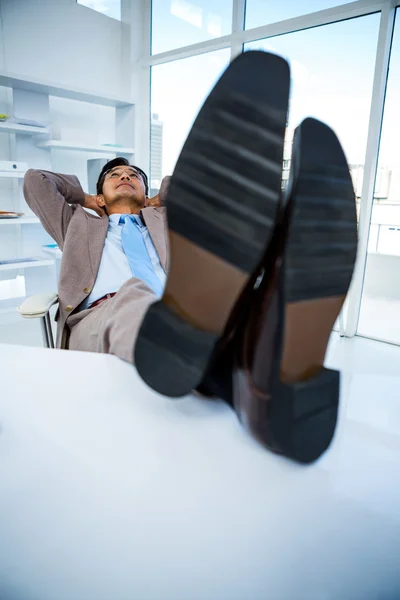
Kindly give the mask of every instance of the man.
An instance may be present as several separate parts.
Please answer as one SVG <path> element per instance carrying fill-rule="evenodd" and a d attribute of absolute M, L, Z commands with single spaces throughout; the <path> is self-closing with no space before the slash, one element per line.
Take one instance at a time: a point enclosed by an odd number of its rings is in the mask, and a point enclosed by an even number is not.
<path fill-rule="evenodd" d="M 290 182 L 284 196 L 281 192 L 282 159 L 289 98 L 290 76 L 288 64 L 280 57 L 261 52 L 247 52 L 236 58 L 218 81 L 196 119 L 176 165 L 167 194 L 169 252 L 163 208 L 146 207 L 146 178 L 138 168 L 121 163 L 108 164 L 99 177 L 97 197 L 86 197 L 75 178 L 30 171 L 25 178 L 26 200 L 64 251 L 60 280 L 59 345 L 63 346 L 69 334 L 69 348 L 112 353 L 134 362 L 141 377 L 156 391 L 174 398 L 196 390 L 223 398 L 234 407 L 243 424 L 268 448 L 302 462 L 312 462 L 328 447 L 335 429 L 339 392 L 339 373 L 323 366 L 330 333 L 346 297 L 354 267 L 357 244 L 357 227 L 353 185 L 345 156 L 333 131 L 315 119 L 304 119 L 294 135 Z M 84 207 L 106 212 L 100 219 L 85 212 Z"/>
<path fill-rule="evenodd" d="M 114 354 L 127 361 L 132 362 L 132 349 L 137 330 L 147 307 L 161 295 L 164 286 L 168 259 L 165 210 L 159 205 L 166 193 L 167 179 L 162 184 L 159 196 L 148 199 L 148 183 L 146 174 L 123 158 L 117 158 L 108 162 L 101 171 L 97 184 L 97 195 L 85 194 L 76 177 L 31 169 L 25 175 L 24 192 L 27 203 L 39 218 L 43 226 L 63 251 L 58 292 L 60 305 L 55 318 L 58 322 L 57 347 Z M 96 216 L 83 209 L 91 209 L 100 216 Z"/>

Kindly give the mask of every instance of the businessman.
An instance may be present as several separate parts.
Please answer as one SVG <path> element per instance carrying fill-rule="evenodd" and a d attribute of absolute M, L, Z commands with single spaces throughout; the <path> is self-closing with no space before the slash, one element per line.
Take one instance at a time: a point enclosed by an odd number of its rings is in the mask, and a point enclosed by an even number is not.
<path fill-rule="evenodd" d="M 281 192 L 282 159 L 290 89 L 290 68 L 283 58 L 263 52 L 246 52 L 231 63 L 206 100 L 185 143 L 168 186 L 168 234 L 164 207 L 166 181 L 158 199 L 149 200 L 146 174 L 122 158 L 107 163 L 99 175 L 96 197 L 86 195 L 75 177 L 31 170 L 26 174 L 24 188 L 27 201 L 63 252 L 60 276 L 57 347 L 111 353 L 133 363 L 143 380 L 159 393 L 176 398 L 196 390 L 220 397 L 233 406 L 243 424 L 268 448 L 302 462 L 312 462 L 328 447 L 335 429 L 339 396 L 339 372 L 323 367 L 330 333 L 343 304 L 351 281 L 357 250 L 357 225 L 354 192 L 346 158 L 337 137 L 327 125 L 308 117 L 296 129 L 293 142 L 290 180 L 285 194 Z M 99 217 L 84 210 L 93 209 Z"/>
<path fill-rule="evenodd" d="M 106 164 L 99 175 L 96 195 L 85 194 L 76 176 L 58 174 L 41 170 L 29 169 L 24 178 L 24 192 L 27 203 L 38 217 L 46 230 L 58 244 L 63 253 L 58 290 L 59 306 L 56 316 L 57 328 L 57 347 L 112 354 L 132 363 L 132 350 L 137 331 L 147 307 L 162 295 L 168 263 L 168 249 L 165 210 L 162 206 L 169 179 L 164 180 L 158 196 L 148 199 L 148 180 L 146 174 L 123 158 L 116 158 Z M 92 214 L 84 209 L 90 209 L 98 215 Z"/>

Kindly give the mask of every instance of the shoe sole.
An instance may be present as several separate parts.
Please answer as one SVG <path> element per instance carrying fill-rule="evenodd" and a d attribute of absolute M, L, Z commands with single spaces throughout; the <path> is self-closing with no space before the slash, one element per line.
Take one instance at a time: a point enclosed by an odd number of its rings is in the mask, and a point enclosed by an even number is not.
<path fill-rule="evenodd" d="M 323 367 L 327 347 L 332 329 L 342 307 L 351 282 L 357 251 L 357 220 L 354 190 L 346 158 L 335 133 L 326 125 L 314 119 L 305 119 L 295 133 L 294 152 L 298 151 L 297 178 L 291 193 L 292 212 L 283 266 L 283 287 L 285 300 L 284 325 L 280 366 L 276 373 L 269 413 L 268 437 L 277 450 L 298 461 L 306 463 L 314 461 L 329 447 L 336 427 L 339 399 L 340 372 Z"/>
<path fill-rule="evenodd" d="M 229 66 L 208 97 L 196 120 L 184 146 L 171 179 L 167 199 L 167 208 L 170 249 L 170 269 L 163 297 L 149 308 L 141 325 L 134 352 L 134 362 L 139 373 L 146 383 L 158 392 L 171 397 L 183 396 L 198 386 L 202 380 L 215 345 L 222 335 L 230 314 L 253 272 L 259 265 L 273 232 L 279 209 L 284 136 L 287 114 L 290 80 L 288 63 L 280 57 L 262 52 L 248 52 L 237 57 Z"/>

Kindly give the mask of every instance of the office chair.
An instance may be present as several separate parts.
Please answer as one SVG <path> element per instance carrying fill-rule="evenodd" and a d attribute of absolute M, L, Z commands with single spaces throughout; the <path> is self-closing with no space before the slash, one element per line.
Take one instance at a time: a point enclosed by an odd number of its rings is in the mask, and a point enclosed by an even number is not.
<path fill-rule="evenodd" d="M 30 319 L 35 318 L 40 318 L 41 328 L 44 347 L 53 348 L 55 347 L 51 323 L 50 312 L 51 307 L 58 303 L 58 293 L 46 293 L 44 294 L 36 294 L 27 298 L 18 308 L 18 310 L 22 317 Z"/>

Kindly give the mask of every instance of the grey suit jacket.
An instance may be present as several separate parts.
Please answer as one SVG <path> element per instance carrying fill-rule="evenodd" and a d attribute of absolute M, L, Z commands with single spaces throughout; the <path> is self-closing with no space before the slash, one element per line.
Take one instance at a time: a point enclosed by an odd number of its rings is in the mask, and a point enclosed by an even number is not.
<path fill-rule="evenodd" d="M 90 294 L 98 273 L 109 222 L 108 216 L 98 217 L 84 210 L 84 193 L 77 177 L 53 173 L 48 171 L 29 169 L 24 177 L 24 193 L 26 201 L 38 218 L 45 229 L 57 243 L 63 252 L 58 290 L 59 298 L 59 308 L 55 317 L 58 322 L 57 337 L 57 347 L 65 347 L 68 333 L 68 319 L 72 313 L 76 312 L 83 300 Z M 168 269 L 167 232 L 165 208 L 145 208 L 140 212 L 158 253 L 164 271 Z"/>

